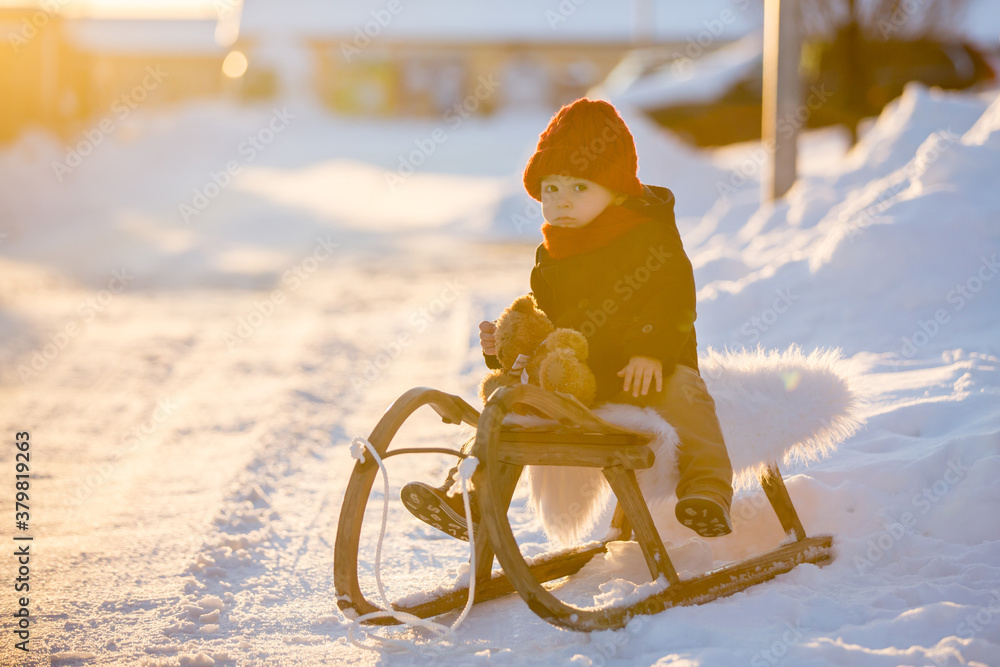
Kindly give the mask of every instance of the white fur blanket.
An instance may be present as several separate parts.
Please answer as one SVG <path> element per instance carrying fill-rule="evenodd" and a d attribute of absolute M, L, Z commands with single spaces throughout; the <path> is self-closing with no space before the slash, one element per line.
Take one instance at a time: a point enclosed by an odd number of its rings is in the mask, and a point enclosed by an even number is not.
<path fill-rule="evenodd" d="M 734 471 L 733 487 L 739 491 L 754 484 L 762 467 L 771 461 L 810 462 L 830 455 L 839 443 L 860 428 L 860 400 L 852 385 L 853 372 L 837 351 L 827 350 L 804 355 L 796 346 L 782 352 L 761 350 L 725 353 L 709 350 L 707 356 L 699 360 L 700 372 L 714 400 Z M 549 537 L 565 544 L 576 542 L 594 528 L 610 496 L 610 489 L 599 468 L 528 466 L 529 501 Z M 671 498 L 677 482 L 676 452 L 677 434 L 653 409 L 621 404 L 605 404 L 592 410 L 602 419 L 625 428 L 656 434 L 651 444 L 656 457 L 652 468 L 636 472 L 643 495 L 651 505 Z M 508 421 L 528 426 L 546 423 L 541 418 L 509 415 Z"/>

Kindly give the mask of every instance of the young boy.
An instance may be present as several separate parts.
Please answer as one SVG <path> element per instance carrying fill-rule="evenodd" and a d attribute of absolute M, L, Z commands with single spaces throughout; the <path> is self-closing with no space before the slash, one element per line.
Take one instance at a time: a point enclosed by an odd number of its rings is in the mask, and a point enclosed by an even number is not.
<path fill-rule="evenodd" d="M 575 328 L 587 337 L 590 351 L 588 361 L 597 381 L 596 402 L 628 403 L 652 408 L 677 430 L 679 440 L 676 518 L 704 538 L 731 533 L 732 469 L 711 396 L 698 372 L 695 320 L 695 289 L 692 266 L 683 249 L 673 214 L 674 196 L 667 188 L 641 185 L 637 177 L 637 159 L 633 137 L 612 104 L 582 98 L 562 108 L 549 123 L 525 169 L 523 180 L 528 194 L 542 203 L 544 241 L 537 249 L 530 282 L 535 301 L 557 327 Z M 445 495 L 454 474 L 454 468 L 446 484 L 436 488 L 421 482 L 410 482 L 400 491 L 404 504 L 416 517 L 461 539 L 468 539 L 462 499 Z M 480 323 L 480 339 L 488 367 L 498 369 L 491 322 Z"/>

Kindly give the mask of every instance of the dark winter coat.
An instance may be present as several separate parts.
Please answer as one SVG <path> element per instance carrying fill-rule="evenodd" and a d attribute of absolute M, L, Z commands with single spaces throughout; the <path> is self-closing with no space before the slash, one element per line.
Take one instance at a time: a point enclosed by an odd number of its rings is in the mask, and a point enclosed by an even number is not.
<path fill-rule="evenodd" d="M 544 311 L 556 326 L 576 329 L 587 337 L 590 350 L 588 362 L 597 380 L 597 400 L 606 400 L 622 389 L 623 381 L 617 374 L 633 356 L 652 357 L 662 362 L 664 380 L 672 374 L 677 363 L 697 369 L 695 321 L 695 287 L 691 262 L 684 251 L 674 216 L 674 196 L 668 188 L 644 185 L 644 196 L 631 198 L 623 205 L 648 214 L 650 220 L 627 232 L 603 248 L 558 260 L 552 258 L 542 244 L 538 246 L 530 281 L 532 292 L 540 309 Z M 500 367 L 495 357 L 486 356 L 487 366 Z"/>

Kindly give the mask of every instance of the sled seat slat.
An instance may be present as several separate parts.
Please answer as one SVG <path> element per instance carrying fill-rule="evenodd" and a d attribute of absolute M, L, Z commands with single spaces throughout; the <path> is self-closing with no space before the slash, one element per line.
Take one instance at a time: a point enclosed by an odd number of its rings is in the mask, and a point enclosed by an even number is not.
<path fill-rule="evenodd" d="M 559 426 L 555 421 L 548 425 L 523 426 L 518 424 L 504 423 L 500 428 L 498 444 L 498 460 L 515 465 L 551 465 L 593 467 L 621 466 L 626 469 L 645 469 L 653 466 L 654 454 L 647 445 L 652 439 L 649 434 L 630 431 L 605 422 L 596 422 L 578 427 Z"/>
<path fill-rule="evenodd" d="M 516 385 L 500 388 L 508 391 L 498 402 L 503 404 L 502 413 L 497 415 L 501 431 L 515 429 L 525 431 L 536 431 L 543 429 L 549 432 L 573 431 L 579 433 L 612 434 L 621 434 L 648 437 L 648 435 L 613 424 L 601 418 L 571 394 L 546 391 L 532 385 Z M 524 423 L 524 418 L 531 416 L 545 420 L 549 423 Z M 522 391 L 522 387 L 529 387 L 528 392 Z M 491 394 L 490 401 L 495 397 Z"/>
<path fill-rule="evenodd" d="M 621 445 L 635 445 L 648 443 L 650 438 L 640 434 L 624 433 L 597 433 L 572 430 L 536 430 L 510 429 L 505 427 L 501 432 L 501 441 L 506 442 L 537 443 L 543 444 L 554 443 L 597 444 L 608 446 Z"/>
<path fill-rule="evenodd" d="M 538 443 L 506 442 L 502 440 L 498 444 L 497 459 L 503 462 L 515 465 L 546 465 L 592 467 L 603 468 L 617 466 L 627 469 L 645 469 L 651 467 L 654 461 L 654 452 L 644 444 L 638 445 L 622 445 L 610 446 L 602 444 L 551 443 L 539 448 Z"/>

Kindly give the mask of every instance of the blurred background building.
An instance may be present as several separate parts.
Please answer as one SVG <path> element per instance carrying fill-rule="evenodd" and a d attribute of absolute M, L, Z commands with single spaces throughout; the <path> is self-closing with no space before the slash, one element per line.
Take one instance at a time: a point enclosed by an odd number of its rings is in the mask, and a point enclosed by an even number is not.
<path fill-rule="evenodd" d="M 28 3 L 0 0 L 0 141 L 11 139 L 28 126 L 39 125 L 65 136 L 103 116 L 121 113 L 140 103 L 153 106 L 191 99 L 228 98 L 245 102 L 273 99 L 307 99 L 335 113 L 403 117 L 440 117 L 448 113 L 477 114 L 527 107 L 552 108 L 589 92 L 638 107 L 694 144 L 716 145 L 760 137 L 762 0 L 708 0 L 679 13 L 676 2 L 637 0 L 629 3 L 574 0 L 514 0 L 489 6 L 450 0 L 367 0 L 349 3 L 301 0 L 188 0 L 186 13 L 164 2 L 162 17 L 150 12 L 154 3 L 133 3 L 145 9 L 130 16 L 126 0 L 118 0 L 119 12 L 98 12 L 85 0 L 43 0 Z M 801 20 L 805 37 L 801 67 L 805 90 L 814 85 L 833 92 L 833 101 L 809 116 L 806 127 L 842 123 L 854 131 L 860 119 L 877 114 L 911 79 L 946 88 L 968 88 L 994 81 L 1000 56 L 1000 9 L 995 0 L 929 0 L 919 3 L 890 0 L 803 0 Z"/>
<path fill-rule="evenodd" d="M 154 106 L 196 98 L 220 96 L 227 92 L 222 66 L 237 37 L 239 23 L 215 13 L 201 12 L 186 18 L 93 16 L 67 1 L 45 0 L 34 4 L 0 6 L 0 100 L 0 140 L 13 138 L 24 127 L 38 123 L 63 135 L 99 116 L 121 116 L 139 105 Z"/>
<path fill-rule="evenodd" d="M 273 73 L 286 93 L 296 94 L 306 87 L 329 108 L 340 112 L 388 115 L 439 116 L 474 94 L 483 79 L 503 82 L 499 91 L 477 109 L 477 113 L 527 106 L 552 108 L 583 94 L 603 79 L 631 49 L 657 43 L 680 50 L 688 36 L 703 27 L 690 20 L 678 21 L 651 1 L 630 3 L 514 0 L 489 6 L 444 0 L 414 3 L 392 0 L 345 3 L 334 12 L 328 5 L 310 0 L 294 0 L 285 3 L 249 2 L 243 10 L 240 36 L 261 68 Z M 729 10 L 732 20 L 719 23 L 711 41 L 724 43 L 760 26 L 760 7 L 754 7 L 740 17 L 730 9 L 730 0 L 709 0 L 702 9 L 707 17 Z"/>

